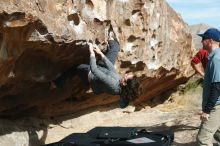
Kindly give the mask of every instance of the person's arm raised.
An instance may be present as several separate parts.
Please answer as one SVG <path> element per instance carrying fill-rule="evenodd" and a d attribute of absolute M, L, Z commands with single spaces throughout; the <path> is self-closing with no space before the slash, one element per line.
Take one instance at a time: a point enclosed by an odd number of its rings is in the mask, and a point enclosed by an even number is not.
<path fill-rule="evenodd" d="M 106 66 L 108 70 L 116 71 L 113 64 L 109 61 L 107 57 L 101 52 L 100 48 L 96 45 L 94 46 L 94 50 L 99 56 L 100 54 L 101 58 L 105 64 L 105 66 Z"/>
<path fill-rule="evenodd" d="M 109 88 L 113 87 L 112 86 L 112 81 L 113 79 L 108 75 L 101 71 L 97 66 L 96 61 L 94 50 L 95 50 L 93 45 L 90 44 L 89 46 L 90 48 L 89 47 L 90 51 L 90 63 L 91 71 L 94 76 L 100 80 L 106 85 L 108 85 Z M 98 53 L 101 53 L 99 52 L 97 53 L 97 51 L 95 51 L 98 55 Z M 103 54 L 104 56 L 102 57 L 106 58 L 104 54 Z"/>
<path fill-rule="evenodd" d="M 93 48 L 93 44 L 92 43 L 88 43 L 90 53 L 90 57 L 95 57 L 94 49 Z"/>

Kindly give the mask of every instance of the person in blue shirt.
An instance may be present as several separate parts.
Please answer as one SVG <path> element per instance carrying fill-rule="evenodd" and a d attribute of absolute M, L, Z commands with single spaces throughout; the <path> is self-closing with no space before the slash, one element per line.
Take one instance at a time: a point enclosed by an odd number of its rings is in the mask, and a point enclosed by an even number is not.
<path fill-rule="evenodd" d="M 220 51 L 219 47 L 220 41 L 220 32 L 219 30 L 214 28 L 210 28 L 203 34 L 197 34 L 200 36 L 205 40 L 202 41 L 205 41 L 204 49 L 208 50 L 209 54 L 208 59 L 208 63 L 206 67 L 204 80 L 203 84 L 203 93 L 202 108 L 202 112 L 200 117 L 201 121 L 201 125 L 197 136 L 197 142 L 199 146 L 213 146 L 213 141 L 212 143 L 213 136 L 219 143 L 220 141 Z"/>

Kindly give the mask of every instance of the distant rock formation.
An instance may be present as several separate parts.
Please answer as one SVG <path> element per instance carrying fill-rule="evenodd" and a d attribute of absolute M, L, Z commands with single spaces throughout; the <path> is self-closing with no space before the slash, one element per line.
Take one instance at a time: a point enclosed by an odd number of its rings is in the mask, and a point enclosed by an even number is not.
<path fill-rule="evenodd" d="M 141 88 L 142 96 L 134 103 L 138 104 L 157 96 L 187 81 L 193 73 L 189 62 L 192 55 L 192 38 L 188 25 L 184 23 L 181 17 L 163 0 L 92 0 L 36 0 L 32 1 L 20 0 L 0 1 L 0 99 L 0 116 L 19 116 L 24 115 L 47 116 L 45 117 L 67 114 L 99 105 L 104 105 L 118 101 L 119 97 L 104 94 L 100 95 L 86 94 L 80 80 L 76 77 L 67 81 L 62 89 L 58 89 L 54 91 L 49 91 L 49 81 L 54 79 L 71 66 L 83 63 L 88 63 L 89 53 L 88 46 L 83 43 L 87 40 L 91 40 L 97 43 L 102 47 L 101 42 L 105 40 L 107 31 L 110 23 L 113 26 L 119 41 L 121 48 L 116 67 L 120 74 L 127 72 L 132 72 L 137 75 L 141 83 Z"/>
<path fill-rule="evenodd" d="M 193 41 L 195 45 L 195 49 L 197 50 L 202 48 L 201 40 L 201 36 L 200 38 L 197 34 L 203 33 L 209 28 L 210 28 L 212 27 L 206 24 L 194 24 L 196 25 L 191 25 L 190 28 L 191 34 L 192 32 Z"/>

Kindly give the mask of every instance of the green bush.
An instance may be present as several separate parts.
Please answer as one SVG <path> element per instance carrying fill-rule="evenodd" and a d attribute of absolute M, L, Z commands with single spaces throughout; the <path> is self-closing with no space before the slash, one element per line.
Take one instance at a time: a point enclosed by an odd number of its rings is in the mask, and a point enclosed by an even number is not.
<path fill-rule="evenodd" d="M 197 90 L 195 89 L 199 86 L 202 86 L 203 80 L 204 79 L 200 78 L 198 79 L 191 79 L 181 88 L 180 89 L 180 94 L 185 94 L 187 92 L 193 90 L 191 91 Z"/>

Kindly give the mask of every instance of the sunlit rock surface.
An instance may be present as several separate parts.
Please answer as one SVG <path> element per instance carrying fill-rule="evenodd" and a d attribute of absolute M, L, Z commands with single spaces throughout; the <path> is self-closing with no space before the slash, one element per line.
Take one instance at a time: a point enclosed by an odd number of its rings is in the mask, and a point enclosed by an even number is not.
<path fill-rule="evenodd" d="M 88 47 L 84 41 L 91 40 L 99 44 L 102 49 L 106 46 L 102 43 L 107 37 L 107 31 L 111 23 L 120 43 L 121 50 L 116 64 L 116 68 L 121 75 L 127 72 L 132 72 L 138 76 L 141 84 L 141 95 L 134 104 L 139 104 L 154 97 L 187 81 L 192 74 L 192 70 L 189 64 L 190 59 L 192 55 L 192 38 L 188 26 L 183 21 L 181 17 L 162 0 L 62 0 L 37 0 L 33 1 L 19 0 L 1 0 L 0 3 L 0 96 L 0 116 L 3 117 L 30 115 L 48 117 L 61 115 L 78 111 L 99 105 L 103 105 L 119 101 L 119 97 L 104 94 L 97 96 L 90 94 L 86 94 L 85 89 L 80 81 L 77 77 L 67 80 L 63 88 L 52 91 L 49 90 L 49 82 L 57 77 L 64 71 L 74 65 L 84 63 L 88 63 L 89 54 Z"/>

